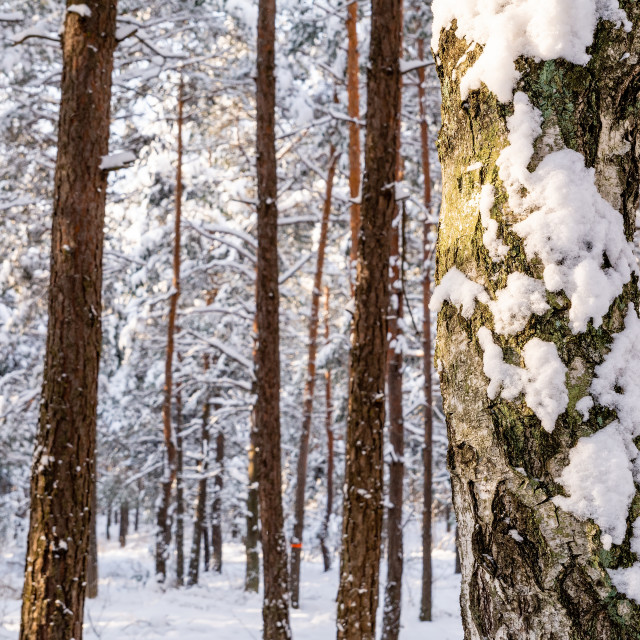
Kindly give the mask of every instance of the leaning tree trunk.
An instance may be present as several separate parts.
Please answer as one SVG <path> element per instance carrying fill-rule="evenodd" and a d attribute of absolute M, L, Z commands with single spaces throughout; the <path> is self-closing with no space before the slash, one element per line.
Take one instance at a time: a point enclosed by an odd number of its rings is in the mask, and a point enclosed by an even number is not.
<path fill-rule="evenodd" d="M 628 411 L 640 391 L 637 374 L 639 328 L 637 274 L 631 246 L 638 202 L 640 119 L 638 111 L 640 38 L 640 5 L 621 1 L 631 25 L 599 20 L 593 34 L 574 24 L 591 14 L 614 19 L 624 18 L 611 3 L 584 3 L 573 18 L 541 13 L 519 27 L 528 57 L 520 57 L 510 31 L 509 5 L 487 10 L 482 20 L 495 20 L 491 28 L 471 33 L 474 18 L 439 0 L 433 10 L 442 27 L 436 59 L 443 90 L 443 123 L 439 144 L 443 176 L 443 198 L 437 256 L 437 287 L 432 304 L 440 309 L 436 353 L 450 445 L 448 456 L 459 535 L 462 582 L 461 604 L 466 640 L 501 638 L 614 640 L 640 638 L 640 590 L 634 580 L 638 547 L 638 493 L 631 470 L 640 428 L 637 407 Z M 553 28 L 554 43 L 535 40 Z M 458 21 L 442 25 L 443 11 Z"/>
<path fill-rule="evenodd" d="M 374 0 L 372 4 L 371 37 L 368 71 L 367 111 L 368 117 L 365 145 L 365 175 L 363 185 L 361 230 L 358 239 L 358 259 L 349 389 L 349 404 L 347 424 L 345 490 L 342 535 L 340 582 L 338 595 L 337 636 L 341 639 L 374 640 L 378 597 L 380 549 L 383 508 L 383 434 L 385 418 L 385 366 L 386 362 L 390 234 L 395 205 L 396 155 L 398 133 L 397 118 L 400 98 L 399 61 L 401 54 L 402 0 Z"/>
<path fill-rule="evenodd" d="M 257 397 L 255 409 L 256 431 L 256 457 L 260 471 L 258 487 L 259 494 L 264 583 L 263 616 L 263 636 L 265 640 L 288 640 L 291 636 L 289 617 L 287 555 L 281 492 L 280 406 L 279 305 L 277 219 L 277 169 L 275 149 L 275 109 L 276 95 L 275 72 L 275 28 L 276 6 L 275 0 L 259 0 L 258 15 L 256 102 L 257 112 L 257 175 L 258 197 L 256 299 L 257 344 L 255 357 Z"/>
<path fill-rule="evenodd" d="M 97 392 L 101 339 L 101 301 L 103 237 L 107 173 L 101 167 L 102 159 L 108 152 L 112 68 L 115 45 L 116 2 L 87 0 L 88 12 L 66 12 L 62 45 L 63 64 L 53 211 L 47 340 L 41 408 L 31 479 L 31 503 L 20 633 L 21 640 L 81 639 L 94 490 Z"/>
<path fill-rule="evenodd" d="M 307 467 L 316 377 L 316 360 L 320 302 L 324 265 L 324 261 L 329 225 L 329 219 L 331 210 L 333 185 L 338 157 L 332 144 L 329 153 L 329 167 L 326 182 L 326 189 L 317 256 L 317 263 L 313 286 L 311 308 L 309 319 L 309 333 L 307 375 L 304 391 L 302 424 L 297 469 L 294 514 L 293 534 L 291 542 L 291 604 L 293 608 L 299 608 L 300 567 L 303 538 Z"/>

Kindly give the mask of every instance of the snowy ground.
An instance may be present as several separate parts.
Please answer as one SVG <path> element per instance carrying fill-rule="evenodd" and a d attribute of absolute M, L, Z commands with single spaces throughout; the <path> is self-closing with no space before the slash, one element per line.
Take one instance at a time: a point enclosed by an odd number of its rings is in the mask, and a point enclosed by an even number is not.
<path fill-rule="evenodd" d="M 123 638 L 199 640 L 258 640 L 261 636 L 261 596 L 243 592 L 244 568 L 243 547 L 239 544 L 227 544 L 224 549 L 224 568 L 221 575 L 204 573 L 201 585 L 191 588 L 161 590 L 152 579 L 151 536 L 146 532 L 131 535 L 124 550 L 120 548 L 117 541 L 100 540 L 99 552 L 100 592 L 96 600 L 88 602 L 85 619 L 85 638 L 93 640 L 119 640 Z M 414 553 L 411 545 L 407 551 L 402 619 L 404 638 L 432 637 L 441 640 L 459 640 L 463 637 L 458 607 L 459 576 L 453 576 L 454 554 L 450 549 L 435 549 L 433 554 L 434 566 L 434 623 L 419 623 L 421 557 L 418 552 Z M 335 636 L 335 597 L 337 590 L 337 566 L 328 574 L 323 573 L 320 558 L 302 563 L 301 608 L 292 612 L 293 640 L 324 640 Z M 14 640 L 18 637 L 20 606 L 21 575 L 23 567 L 22 554 L 4 553 L 0 558 L 0 640 Z"/>

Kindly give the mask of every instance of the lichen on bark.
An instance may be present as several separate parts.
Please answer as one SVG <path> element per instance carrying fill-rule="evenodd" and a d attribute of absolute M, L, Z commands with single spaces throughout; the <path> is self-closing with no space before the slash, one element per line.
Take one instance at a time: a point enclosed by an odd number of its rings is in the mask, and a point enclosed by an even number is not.
<path fill-rule="evenodd" d="M 640 511 L 640 492 L 636 496 L 629 512 L 625 541 L 605 551 L 599 528 L 590 520 L 581 521 L 556 506 L 551 499 L 564 491 L 557 480 L 579 438 L 593 434 L 616 418 L 614 411 L 596 404 L 585 422 L 575 404 L 588 393 L 595 369 L 608 353 L 614 334 L 622 329 L 629 302 L 638 307 L 638 284 L 635 275 L 611 306 L 599 328 L 590 323 L 584 333 L 573 334 L 568 322 L 569 299 L 563 293 L 547 294 L 550 309 L 542 315 L 531 317 L 524 330 L 513 336 L 493 336 L 509 363 L 521 366 L 521 350 L 533 336 L 554 344 L 567 370 L 568 407 L 549 434 L 521 396 L 514 401 L 489 400 L 478 331 L 483 326 L 494 329 L 490 308 L 479 302 L 471 319 L 466 321 L 453 305 L 445 303 L 439 315 L 436 352 L 450 444 L 448 460 L 459 527 L 462 576 L 461 599 L 465 639 L 623 639 L 640 637 L 640 606 L 614 589 L 606 569 L 630 566 L 636 559 L 630 550 L 631 524 Z M 442 88 L 442 126 L 438 146 L 443 172 L 443 199 L 437 256 L 437 281 L 454 265 L 494 296 L 514 271 L 541 278 L 543 266 L 536 260 L 527 260 L 522 239 L 510 229 L 524 214 L 511 209 L 495 162 L 508 143 L 507 119 L 513 112 L 513 105 L 501 103 L 483 86 L 461 101 L 459 81 L 483 50 L 456 36 L 456 22 L 442 31 L 436 60 Z M 516 89 L 526 93 L 532 105 L 542 113 L 543 124 L 529 169 L 533 171 L 545 156 L 564 147 L 579 152 L 593 169 L 600 194 L 622 215 L 627 239 L 632 240 L 637 206 L 640 159 L 640 72 L 636 63 L 640 54 L 640 7 L 629 1 L 620 3 L 635 27 L 628 33 L 609 22 L 599 22 L 590 51 L 591 61 L 584 67 L 561 60 L 538 61 L 522 57 L 515 63 L 522 75 Z M 486 183 L 494 186 L 496 198 L 490 214 L 498 221 L 498 235 L 510 247 L 504 261 L 493 262 L 482 242 L 483 228 L 474 198 Z"/>

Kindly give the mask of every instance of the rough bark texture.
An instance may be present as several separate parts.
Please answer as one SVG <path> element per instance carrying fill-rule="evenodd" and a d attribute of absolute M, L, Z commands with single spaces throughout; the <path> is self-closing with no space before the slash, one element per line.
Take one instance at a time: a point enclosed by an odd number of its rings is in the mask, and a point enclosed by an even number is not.
<path fill-rule="evenodd" d="M 383 476 L 383 434 L 385 414 L 385 366 L 386 362 L 390 232 L 395 203 L 396 153 L 398 133 L 396 120 L 400 96 L 399 61 L 401 50 L 401 0 L 373 0 L 372 5 L 371 38 L 368 72 L 367 123 L 361 229 L 358 240 L 358 259 L 348 405 L 345 485 L 340 582 L 338 595 L 337 636 L 342 639 L 373 640 L 375 636 L 375 621 L 378 599 L 380 548 L 383 509 L 382 500 Z"/>
<path fill-rule="evenodd" d="M 263 620 L 263 635 L 265 640 L 289 639 L 291 635 L 289 623 L 288 564 L 281 494 L 280 408 L 279 307 L 277 223 L 277 179 L 275 147 L 275 19 L 276 9 L 275 0 L 259 0 L 257 50 L 257 142 L 258 228 L 256 316 L 257 329 L 256 368 L 257 400 L 255 409 L 256 429 L 256 452 L 259 471 L 259 492 L 264 581 Z"/>
<path fill-rule="evenodd" d="M 325 372 L 325 429 L 327 437 L 327 499 L 325 515 L 319 536 L 325 573 L 331 569 L 331 553 L 326 543 L 330 521 L 333 510 L 333 486 L 334 464 L 334 444 L 333 421 L 332 388 L 331 372 L 328 368 Z M 330 333 L 330 323 L 329 310 L 330 294 L 329 287 L 325 286 L 325 303 L 324 307 L 325 323 L 325 344 L 328 344 Z"/>
<path fill-rule="evenodd" d="M 92 599 L 97 598 L 98 594 L 99 573 L 98 568 L 97 521 L 97 492 L 94 474 L 94 490 L 92 498 L 91 514 L 90 535 L 89 551 L 87 569 L 87 575 L 86 598 Z"/>
<path fill-rule="evenodd" d="M 432 437 L 433 433 L 432 358 L 431 331 L 432 331 L 430 306 L 431 292 L 432 248 L 429 236 L 432 226 L 429 220 L 431 213 L 431 184 L 428 129 L 425 87 L 426 80 L 424 67 L 418 70 L 418 90 L 421 136 L 422 166 L 424 181 L 424 203 L 426 215 L 423 231 L 423 315 L 424 389 L 425 399 L 424 422 L 423 468 L 422 559 L 422 583 L 420 613 L 420 621 L 432 621 L 432 567 L 431 558 L 432 536 Z M 417 42 L 419 59 L 424 60 L 424 41 L 420 37 Z"/>
<path fill-rule="evenodd" d="M 63 66 L 54 193 L 49 298 L 49 319 L 41 407 L 31 479 L 31 505 L 20 635 L 21 640 L 81 639 L 95 477 L 95 456 L 97 389 L 101 341 L 101 301 L 103 234 L 107 173 L 100 169 L 101 158 L 108 153 L 112 67 L 115 42 L 116 1 L 86 0 L 92 15 L 84 17 L 72 12 L 66 14 L 62 46 Z"/>
<path fill-rule="evenodd" d="M 182 427 L 182 398 L 179 384 L 176 395 L 176 506 L 176 580 L 177 586 L 183 586 L 184 582 L 184 516 L 185 512 L 184 493 L 184 467 Z M 178 357 L 180 361 L 180 353 Z"/>
<path fill-rule="evenodd" d="M 257 471 L 255 445 L 255 414 L 251 416 L 251 432 L 248 456 L 248 479 L 247 512 L 246 519 L 247 529 L 245 538 L 246 560 L 245 591 L 258 592 L 260 575 L 259 564 L 259 551 L 258 547 L 260 535 L 259 518 L 258 475 Z"/>
<path fill-rule="evenodd" d="M 163 583 L 166 579 L 166 569 L 171 539 L 171 519 L 169 515 L 172 489 L 176 476 L 177 453 L 171 418 L 173 387 L 173 363 L 176 315 L 180 291 L 180 256 L 181 234 L 182 176 L 182 135 L 183 113 L 183 82 L 181 76 L 178 99 L 178 156 L 176 172 L 176 194 L 173 265 L 173 292 L 171 296 L 167 333 L 167 347 L 165 365 L 164 398 L 162 409 L 164 444 L 166 449 L 166 463 L 157 517 L 155 569 L 157 582 Z"/>
<path fill-rule="evenodd" d="M 211 544 L 212 548 L 212 561 L 211 566 L 212 570 L 221 573 L 222 569 L 222 494 L 224 483 L 224 450 L 225 440 L 224 431 L 221 429 L 218 433 L 216 439 L 216 475 L 214 479 L 214 492 L 212 508 Z"/>
<path fill-rule="evenodd" d="M 614 640 L 640 638 L 640 608 L 613 588 L 605 569 L 629 565 L 632 559 L 629 547 L 630 526 L 624 544 L 606 553 L 594 522 L 580 521 L 555 506 L 550 499 L 562 490 L 554 481 L 568 462 L 568 453 L 580 437 L 594 433 L 611 420 L 611 412 L 596 406 L 585 423 L 574 407 L 591 383 L 594 367 L 604 359 L 614 333 L 620 330 L 628 302 L 638 303 L 637 283 L 633 280 L 613 304 L 600 327 L 574 336 L 568 326 L 566 297 L 548 295 L 552 308 L 543 316 L 533 316 L 523 333 L 500 340 L 503 351 L 517 353 L 533 335 L 554 343 L 568 371 L 569 407 L 549 434 L 522 401 L 489 400 L 477 330 L 493 321 L 485 305 L 478 305 L 472 319 L 465 321 L 452 305 L 446 304 L 439 315 L 437 353 L 450 445 L 448 457 L 459 533 L 462 579 L 462 611 L 466 640 L 520 638 L 543 640 Z M 520 58 L 516 64 L 523 74 L 518 86 L 544 115 L 543 134 L 536 143 L 533 166 L 549 152 L 565 146 L 584 155 L 587 166 L 594 167 L 600 193 L 622 214 L 628 239 L 632 238 L 638 194 L 640 131 L 640 72 L 636 63 L 640 52 L 640 7 L 634 2 L 620 2 L 635 26 L 630 34 L 604 21 L 597 28 L 590 62 L 583 68 L 558 59 L 546 62 Z M 440 226 L 437 274 L 440 279 L 453 264 L 494 292 L 514 270 L 540 276 L 540 266 L 526 260 L 521 239 L 509 230 L 511 214 L 495 162 L 507 142 L 506 118 L 512 113 L 513 105 L 500 103 L 483 87 L 461 103 L 458 80 L 481 53 L 477 46 L 453 72 L 470 44 L 455 37 L 455 25 L 441 34 L 438 71 L 442 82 L 443 126 L 438 145 L 443 169 L 443 206 Z M 493 263 L 484 249 L 478 211 L 465 205 L 471 193 L 487 182 L 496 187 L 496 205 L 492 212 L 510 249 L 504 263 Z M 482 162 L 482 170 L 465 171 L 473 162 Z M 518 543 L 508 532 L 516 528 L 523 540 Z"/>
<path fill-rule="evenodd" d="M 291 595 L 291 604 L 294 609 L 299 607 L 300 568 L 303 536 L 307 467 L 316 377 L 316 360 L 320 302 L 325 254 L 332 201 L 332 193 L 337 161 L 336 151 L 332 144 L 330 151 L 330 160 L 326 183 L 326 187 L 317 257 L 317 262 L 312 294 L 311 308 L 309 320 L 308 364 L 303 400 L 303 414 L 297 470 L 294 515 L 293 536 L 291 542 L 291 573 L 290 577 Z"/>

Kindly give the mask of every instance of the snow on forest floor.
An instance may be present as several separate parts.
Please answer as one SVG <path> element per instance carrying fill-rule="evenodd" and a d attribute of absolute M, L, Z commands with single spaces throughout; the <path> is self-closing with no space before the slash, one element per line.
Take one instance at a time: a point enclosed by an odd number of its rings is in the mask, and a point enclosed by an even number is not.
<path fill-rule="evenodd" d="M 99 598 L 87 601 L 84 638 L 92 640 L 119 640 L 123 638 L 199 640 L 258 640 L 261 636 L 261 595 L 244 593 L 244 547 L 238 543 L 225 545 L 223 574 L 203 573 L 199 586 L 179 589 L 169 588 L 162 590 L 153 580 L 152 538 L 149 531 L 129 536 L 126 547 L 120 548 L 117 540 L 99 541 Z M 450 549 L 435 549 L 433 553 L 434 623 L 419 622 L 421 556 L 416 545 L 409 545 L 406 554 L 401 636 L 405 638 L 432 637 L 441 640 L 461 640 L 463 636 L 458 605 L 460 578 L 454 574 L 454 552 Z M 323 572 L 320 557 L 302 563 L 301 608 L 290 613 L 294 640 L 324 640 L 335 636 L 335 599 L 338 579 L 337 558 L 333 569 L 328 573 Z M 0 555 L 0 640 L 14 640 L 18 638 L 23 557 L 19 551 Z"/>

